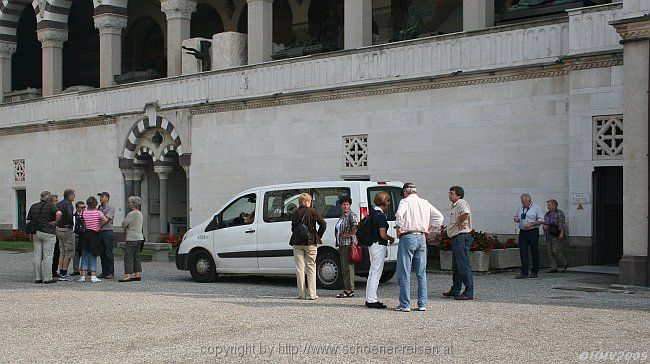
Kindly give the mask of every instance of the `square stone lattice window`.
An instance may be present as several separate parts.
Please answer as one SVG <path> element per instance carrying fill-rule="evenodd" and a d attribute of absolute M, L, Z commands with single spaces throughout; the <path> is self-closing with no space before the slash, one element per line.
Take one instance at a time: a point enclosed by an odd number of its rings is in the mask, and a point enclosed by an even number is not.
<path fill-rule="evenodd" d="M 14 182 L 25 182 L 25 162 L 24 158 L 19 160 L 15 160 L 13 161 L 14 165 Z"/>
<path fill-rule="evenodd" d="M 367 169 L 368 165 L 368 134 L 364 135 L 344 136 L 343 139 L 344 144 L 343 165 L 344 169 Z"/>
<path fill-rule="evenodd" d="M 623 159 L 623 115 L 612 115 L 610 116 L 599 116 L 593 117 L 593 155 L 594 159 Z"/>

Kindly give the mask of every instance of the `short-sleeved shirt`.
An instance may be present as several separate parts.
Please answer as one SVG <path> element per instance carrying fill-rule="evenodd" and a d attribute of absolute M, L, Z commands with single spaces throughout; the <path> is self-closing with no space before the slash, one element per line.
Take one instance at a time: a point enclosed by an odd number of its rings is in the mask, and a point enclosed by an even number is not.
<path fill-rule="evenodd" d="M 389 241 L 382 239 L 379 230 L 381 228 L 385 228 L 388 233 L 389 226 L 386 215 L 380 208 L 376 207 L 370 213 L 374 214 L 372 217 L 371 228 L 373 236 L 373 243 L 377 242 L 381 245 L 387 245 Z"/>
<path fill-rule="evenodd" d="M 99 204 L 98 210 L 102 212 L 108 219 L 108 223 L 101 228 L 102 231 L 112 231 L 113 229 L 113 222 L 115 213 L 115 209 L 110 205 L 109 204 L 103 205 Z"/>
<path fill-rule="evenodd" d="M 37 231 L 40 231 L 44 233 L 52 234 L 56 233 L 56 226 L 49 223 L 56 221 L 56 213 L 59 211 L 54 204 L 43 202 L 38 203 L 34 204 L 30 207 L 26 220 L 34 220 L 36 223 Z"/>
<path fill-rule="evenodd" d="M 64 199 L 56 204 L 57 209 L 61 210 L 62 215 L 57 227 L 64 228 L 72 228 L 74 225 L 73 214 L 74 216 L 74 208 L 72 204 L 69 200 Z"/>
<path fill-rule="evenodd" d="M 541 208 L 538 205 L 530 203 L 532 204 L 527 208 L 522 207 L 524 206 L 519 206 L 515 212 L 515 216 L 520 218 L 519 225 L 520 230 L 540 230 L 537 226 L 530 229 L 525 229 L 524 226 L 529 223 L 540 221 L 544 222 L 544 214 Z M 523 213 L 526 213 L 525 218 L 521 218 Z"/>
<path fill-rule="evenodd" d="M 461 233 L 467 233 L 471 232 L 472 228 L 471 213 L 471 209 L 468 203 L 463 199 L 459 199 L 456 203 L 452 204 L 452 207 L 450 215 L 450 221 L 447 228 L 447 235 L 451 237 L 455 236 Z M 458 225 L 458 220 L 462 214 L 466 213 L 470 214 L 467 219 L 463 221 L 462 225 Z"/>
<path fill-rule="evenodd" d="M 100 211 L 95 209 L 90 211 L 90 209 L 83 212 L 82 215 L 86 228 L 93 231 L 98 232 L 100 231 L 101 221 L 104 214 Z"/>

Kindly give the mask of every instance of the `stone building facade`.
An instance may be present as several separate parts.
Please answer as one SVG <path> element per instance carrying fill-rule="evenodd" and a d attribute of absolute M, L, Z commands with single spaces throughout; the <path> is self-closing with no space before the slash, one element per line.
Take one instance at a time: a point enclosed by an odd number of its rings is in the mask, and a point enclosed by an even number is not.
<path fill-rule="evenodd" d="M 5 203 L 0 211 L 0 229 L 19 229 L 24 210 L 44 190 L 76 189 L 78 198 L 109 190 L 117 210 L 117 224 L 124 215 L 126 196 L 143 195 L 148 239 L 205 221 L 234 194 L 251 186 L 310 180 L 368 179 L 412 181 L 440 210 L 448 210 L 447 191 L 450 185 L 462 184 L 473 207 L 476 228 L 495 234 L 516 234 L 512 216 L 522 193 L 530 193 L 539 205 L 554 197 L 568 216 L 572 264 L 620 264 L 622 283 L 646 285 L 648 278 L 648 69 L 650 26 L 650 0 L 584 2 L 525 9 L 526 17 L 518 20 L 515 1 L 471 0 L 453 2 L 413 1 L 408 8 L 399 0 L 343 0 L 326 3 L 316 0 L 101 0 L 3 0 L 0 4 L 0 74 L 4 100 L 0 107 L 0 196 Z M 202 52 L 201 39 L 212 47 L 201 60 L 184 52 L 182 45 Z M 396 42 L 416 19 L 419 36 Z M 210 71 L 203 71 L 207 57 Z"/>

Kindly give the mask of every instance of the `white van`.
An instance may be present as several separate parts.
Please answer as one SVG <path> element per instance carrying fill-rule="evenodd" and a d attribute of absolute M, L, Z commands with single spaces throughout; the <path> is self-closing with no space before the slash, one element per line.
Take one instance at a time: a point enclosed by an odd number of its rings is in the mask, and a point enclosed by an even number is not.
<path fill-rule="evenodd" d="M 233 198 L 210 219 L 189 230 L 185 235 L 176 255 L 176 265 L 179 270 L 189 270 L 194 280 L 201 282 L 210 282 L 215 280 L 218 274 L 295 275 L 296 271 L 292 248 L 289 244 L 291 233 L 291 215 L 298 207 L 298 195 L 303 192 L 309 193 L 313 199 L 312 206 L 320 212 L 327 224 L 327 229 L 322 239 L 323 244 L 318 247 L 317 264 L 317 281 L 320 288 L 333 289 L 342 287 L 342 274 L 338 250 L 335 246 L 334 228 L 341 212 L 339 200 L 344 195 L 350 196 L 353 202 L 352 209 L 360 218 L 366 215 L 376 194 L 380 191 L 387 191 L 391 196 L 390 210 L 386 213 L 390 224 L 389 234 L 395 236 L 395 212 L 402 197 L 401 190 L 402 182 L 336 181 L 332 182 L 311 182 L 277 185 L 253 188 L 240 193 Z M 389 245 L 382 281 L 388 281 L 393 277 L 396 268 L 397 244 Z M 360 276 L 367 276 L 370 267 L 366 248 L 363 261 L 355 265 L 355 273 Z"/>

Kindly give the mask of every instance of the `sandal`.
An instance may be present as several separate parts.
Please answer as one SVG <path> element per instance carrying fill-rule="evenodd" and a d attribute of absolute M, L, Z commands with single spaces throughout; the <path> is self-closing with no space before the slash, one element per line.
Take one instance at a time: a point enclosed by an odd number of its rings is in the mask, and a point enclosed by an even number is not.
<path fill-rule="evenodd" d="M 345 298 L 354 297 L 354 291 L 349 291 L 351 292 L 345 291 L 341 293 L 336 295 L 336 298 Z"/>

